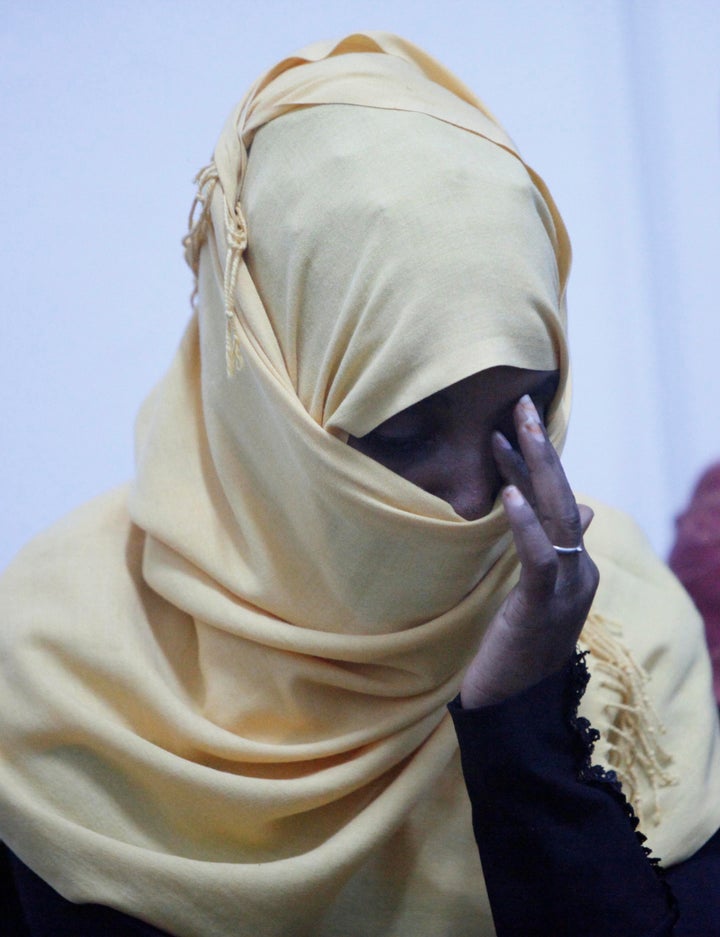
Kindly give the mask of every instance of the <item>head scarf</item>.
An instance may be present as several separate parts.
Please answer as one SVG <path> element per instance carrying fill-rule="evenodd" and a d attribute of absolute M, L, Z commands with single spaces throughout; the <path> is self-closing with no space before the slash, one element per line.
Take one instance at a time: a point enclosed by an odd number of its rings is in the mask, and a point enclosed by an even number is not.
<path fill-rule="evenodd" d="M 716 699 L 720 702 L 720 462 L 707 468 L 699 480 L 686 510 L 678 516 L 676 523 L 676 539 L 668 563 L 692 597 L 703 619 L 714 671 L 714 688 Z"/>
<path fill-rule="evenodd" d="M 561 385 L 549 416 L 550 435 L 559 447 L 565 435 L 569 394 L 564 305 L 570 245 L 550 195 L 482 104 L 432 59 L 399 38 L 374 33 L 313 46 L 264 74 L 232 114 L 199 184 L 186 251 L 197 278 L 196 311 L 171 370 L 142 409 L 137 428 L 138 475 L 132 487 L 89 506 L 39 541 L 6 576 L 4 595 L 13 651 L 0 686 L 4 714 L 0 783 L 2 834 L 21 857 L 66 897 L 116 906 L 179 935 L 493 934 L 446 702 L 453 697 L 487 623 L 517 577 L 517 561 L 500 506 L 479 521 L 464 521 L 446 504 L 345 445 L 394 413 L 473 372 L 496 365 L 561 370 Z M 631 559 L 604 560 L 612 581 L 589 626 L 598 654 L 599 688 L 588 705 L 607 738 L 607 754 L 652 804 L 645 816 L 664 857 L 672 862 L 695 850 L 719 824 L 714 726 L 700 701 L 707 689 L 707 666 L 686 600 L 670 578 L 659 577 L 637 533 Z M 664 754 L 657 753 L 648 716 L 654 705 L 673 728 Z M 628 525 L 613 517 L 597 523 L 596 552 L 612 555 L 613 532 Z M 622 675 L 653 661 L 662 675 L 657 693 Z M 682 787 L 649 775 L 661 756 L 682 772 Z M 679 655 L 670 652 L 677 617 L 690 637 Z M 695 741 L 687 742 L 687 713 L 695 720 Z M 626 755 L 646 744 L 634 768 Z"/>

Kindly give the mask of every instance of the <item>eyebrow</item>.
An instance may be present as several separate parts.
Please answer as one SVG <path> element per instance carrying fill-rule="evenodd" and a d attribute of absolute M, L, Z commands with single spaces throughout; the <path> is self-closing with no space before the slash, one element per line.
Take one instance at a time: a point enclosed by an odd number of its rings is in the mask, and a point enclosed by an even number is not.
<path fill-rule="evenodd" d="M 542 396 L 546 396 L 551 399 L 556 395 L 560 382 L 560 374 L 558 370 L 548 372 L 543 377 L 538 379 L 538 383 L 530 388 L 531 395 Z M 452 384 L 445 387 L 412 405 L 406 409 L 411 409 L 419 404 L 431 401 L 441 403 L 445 408 L 451 404 L 449 398 L 452 388 L 456 385 Z"/>
<path fill-rule="evenodd" d="M 439 405 L 444 409 L 451 407 L 450 392 L 450 388 L 454 385 L 449 385 L 418 401 L 406 409 L 412 409 L 422 404 L 432 405 L 431 406 Z"/>
<path fill-rule="evenodd" d="M 392 419 L 405 413 L 414 413 L 440 410 L 445 411 L 451 409 L 453 405 L 451 397 L 454 384 L 446 386 L 393 415 Z M 538 398 L 544 405 L 548 405 L 554 397 L 559 386 L 560 378 L 559 371 L 552 371 L 538 378 L 538 384 L 530 386 L 528 391 L 532 397 Z M 512 401 L 513 408 L 517 401 Z"/>

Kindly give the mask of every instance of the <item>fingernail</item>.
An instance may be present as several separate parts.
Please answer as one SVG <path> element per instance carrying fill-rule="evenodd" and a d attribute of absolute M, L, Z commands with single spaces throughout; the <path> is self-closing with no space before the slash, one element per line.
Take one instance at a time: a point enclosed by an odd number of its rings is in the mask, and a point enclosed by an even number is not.
<path fill-rule="evenodd" d="M 543 431 L 541 422 L 535 406 L 530 396 L 526 394 L 520 398 L 519 402 L 522 412 L 524 423 L 528 431 L 537 439 L 544 439 Z"/>
<path fill-rule="evenodd" d="M 493 431 L 493 438 L 499 447 L 507 451 L 512 451 L 512 447 L 510 443 L 504 435 L 504 434 L 499 431 Z"/>
<path fill-rule="evenodd" d="M 510 505 L 518 507 L 524 504 L 524 499 L 522 494 L 516 485 L 507 485 L 503 491 L 503 498 Z"/>
<path fill-rule="evenodd" d="M 527 393 L 520 398 L 519 402 L 523 410 L 525 417 L 529 421 L 539 422 L 539 417 L 532 398 Z"/>

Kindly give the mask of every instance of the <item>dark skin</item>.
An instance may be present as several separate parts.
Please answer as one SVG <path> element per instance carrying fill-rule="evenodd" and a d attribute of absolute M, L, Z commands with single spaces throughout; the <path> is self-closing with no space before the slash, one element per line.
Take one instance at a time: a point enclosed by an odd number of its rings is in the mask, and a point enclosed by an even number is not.
<path fill-rule="evenodd" d="M 470 521 L 487 515 L 500 491 L 521 565 L 520 578 L 492 620 L 460 686 L 463 707 L 474 708 L 499 702 L 558 671 L 572 655 L 599 582 L 598 570 L 587 552 L 559 555 L 552 545 L 569 547 L 580 544 L 593 515 L 591 509 L 576 502 L 558 456 L 545 431 L 544 418 L 558 386 L 558 372 L 498 367 L 479 372 L 440 391 L 388 419 L 362 438 L 349 437 L 348 444 L 428 492 L 448 502 L 460 516 Z"/>

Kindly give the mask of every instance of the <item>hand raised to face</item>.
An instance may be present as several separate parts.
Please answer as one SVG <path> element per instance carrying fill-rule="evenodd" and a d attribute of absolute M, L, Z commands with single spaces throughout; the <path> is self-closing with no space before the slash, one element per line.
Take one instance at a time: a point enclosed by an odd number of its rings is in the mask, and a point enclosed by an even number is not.
<path fill-rule="evenodd" d="M 524 395 L 513 410 L 518 452 L 501 432 L 494 433 L 493 450 L 500 473 L 508 484 L 503 493 L 503 502 L 513 534 L 521 566 L 519 582 L 509 594 L 491 622 L 461 685 L 461 702 L 466 709 L 500 702 L 558 671 L 571 656 L 591 606 L 599 580 L 598 569 L 584 549 L 582 538 L 592 518 L 592 510 L 578 504 L 532 400 Z"/>

